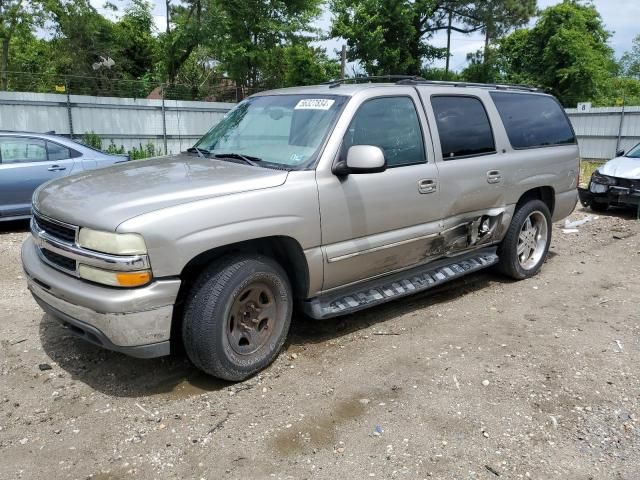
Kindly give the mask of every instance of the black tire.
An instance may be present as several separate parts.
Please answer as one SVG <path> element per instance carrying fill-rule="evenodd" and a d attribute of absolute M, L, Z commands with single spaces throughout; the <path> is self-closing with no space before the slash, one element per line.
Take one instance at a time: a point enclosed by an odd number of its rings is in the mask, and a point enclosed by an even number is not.
<path fill-rule="evenodd" d="M 279 264 L 267 257 L 259 255 L 238 255 L 212 264 L 203 272 L 193 287 L 186 305 L 182 328 L 183 341 L 187 355 L 197 368 L 213 376 L 230 381 L 240 381 L 265 368 L 276 358 L 286 339 L 291 320 L 293 303 L 291 286 L 286 273 Z M 274 313 L 267 318 L 259 319 L 262 310 Z M 258 295 L 256 301 L 250 300 Z"/>
<path fill-rule="evenodd" d="M 595 212 L 604 212 L 608 210 L 609 208 L 609 203 L 601 203 L 592 201 L 590 205 L 590 209 Z"/>
<path fill-rule="evenodd" d="M 530 200 L 518 208 L 513 217 L 506 235 L 498 249 L 499 262 L 498 270 L 512 278 L 518 280 L 529 278 L 537 274 L 545 261 L 551 241 L 552 233 L 551 216 L 547 205 L 540 200 Z M 542 222 L 540 215 L 544 217 L 546 224 L 546 233 L 537 235 L 537 242 L 542 242 L 546 237 L 546 244 L 534 247 L 539 249 L 531 253 L 531 257 L 524 265 L 518 252 L 518 247 L 520 243 L 524 224 L 530 217 L 535 218 Z"/>

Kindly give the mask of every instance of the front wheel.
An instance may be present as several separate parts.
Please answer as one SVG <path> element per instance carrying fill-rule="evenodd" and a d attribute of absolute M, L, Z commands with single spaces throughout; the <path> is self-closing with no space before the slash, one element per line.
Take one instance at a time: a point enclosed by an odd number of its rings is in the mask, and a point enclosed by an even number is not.
<path fill-rule="evenodd" d="M 547 205 L 539 200 L 531 200 L 520 207 L 515 213 L 507 233 L 498 250 L 499 262 L 498 267 L 501 272 L 510 277 L 519 280 L 531 277 L 538 273 L 546 258 L 551 240 L 551 216 Z"/>
<path fill-rule="evenodd" d="M 209 374 L 226 380 L 240 381 L 263 369 L 276 358 L 286 339 L 292 316 L 292 289 L 286 273 L 279 264 L 267 257 L 256 255 L 239 255 L 210 265 L 200 277 L 190 293 L 182 325 L 184 346 L 188 356 L 195 366 Z"/>

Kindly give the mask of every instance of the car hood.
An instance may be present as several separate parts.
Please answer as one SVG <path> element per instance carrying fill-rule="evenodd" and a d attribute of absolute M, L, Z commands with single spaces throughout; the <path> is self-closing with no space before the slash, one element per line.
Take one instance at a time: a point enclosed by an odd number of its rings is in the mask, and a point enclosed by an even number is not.
<path fill-rule="evenodd" d="M 285 182 L 289 172 L 208 158 L 200 158 L 185 154 L 128 162 L 106 168 L 84 172 L 47 183 L 34 194 L 34 208 L 44 215 L 72 224 L 113 231 L 122 222 L 136 216 L 160 209 L 208 198 L 279 186 Z"/>
<path fill-rule="evenodd" d="M 616 157 L 597 169 L 601 174 L 614 177 L 629 179 L 640 179 L 640 158 L 620 157 Z"/>

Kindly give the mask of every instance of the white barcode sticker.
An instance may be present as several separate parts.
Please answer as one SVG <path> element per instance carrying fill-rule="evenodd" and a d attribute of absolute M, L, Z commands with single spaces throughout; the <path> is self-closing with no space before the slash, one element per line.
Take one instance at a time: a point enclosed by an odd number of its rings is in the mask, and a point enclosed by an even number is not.
<path fill-rule="evenodd" d="M 296 110 L 308 109 L 309 110 L 328 110 L 336 102 L 332 99 L 328 99 L 314 98 L 312 99 L 303 99 L 298 102 L 294 108 Z"/>

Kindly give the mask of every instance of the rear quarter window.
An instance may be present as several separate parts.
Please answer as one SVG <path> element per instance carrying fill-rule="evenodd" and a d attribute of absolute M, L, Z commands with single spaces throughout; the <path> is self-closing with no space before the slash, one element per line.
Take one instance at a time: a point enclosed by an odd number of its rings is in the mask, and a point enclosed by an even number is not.
<path fill-rule="evenodd" d="M 501 92 L 492 92 L 490 93 L 504 125 L 511 144 L 514 149 L 523 149 L 572 144 L 576 143 L 575 135 L 567 116 L 559 103 L 553 97 L 544 95 Z"/>

